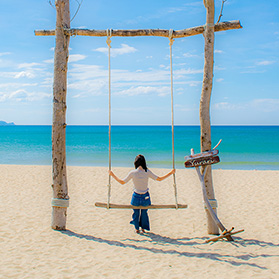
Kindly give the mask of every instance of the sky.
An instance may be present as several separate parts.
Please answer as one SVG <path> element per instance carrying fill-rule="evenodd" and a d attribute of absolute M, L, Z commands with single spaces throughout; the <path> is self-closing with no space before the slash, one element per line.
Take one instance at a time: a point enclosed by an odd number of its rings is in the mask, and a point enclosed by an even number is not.
<path fill-rule="evenodd" d="M 240 20 L 243 29 L 215 32 L 214 73 L 210 112 L 212 125 L 279 125 L 279 1 L 244 0 L 244 1 L 226 0 L 221 21 Z M 34 36 L 34 30 L 55 29 L 56 10 L 47 0 L 12 0 L 8 1 L 0 0 L 0 120 L 21 125 L 52 125 L 52 100 L 53 68 L 55 36 Z M 112 103 L 112 125 L 169 125 L 171 121 L 170 70 L 169 38 L 157 37 L 113 37 L 111 45 Z M 71 22 L 71 28 L 106 29 L 168 29 L 179 30 L 204 25 L 206 21 L 206 12 L 202 0 L 179 1 L 155 0 L 128 1 L 96 0 L 83 0 L 78 12 Z M 106 38 L 76 36 L 70 38 L 70 52 L 68 70 L 67 125 L 108 125 L 108 56 Z M 173 46 L 174 105 L 174 125 L 199 125 L 199 105 L 202 87 L 204 59 L 204 39 L 202 34 L 190 37 L 175 39 Z M 215 23 L 220 13 L 222 0 L 215 0 Z M 78 7 L 78 0 L 70 0 L 72 18 Z"/>

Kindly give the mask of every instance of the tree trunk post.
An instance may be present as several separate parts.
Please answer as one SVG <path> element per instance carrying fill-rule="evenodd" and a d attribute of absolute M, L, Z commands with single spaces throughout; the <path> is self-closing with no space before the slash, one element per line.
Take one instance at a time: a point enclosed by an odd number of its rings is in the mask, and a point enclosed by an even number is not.
<path fill-rule="evenodd" d="M 67 210 L 69 199 L 68 192 L 66 168 L 66 104 L 67 82 L 67 73 L 68 49 L 70 36 L 64 33 L 64 28 L 70 28 L 70 21 L 69 0 L 55 0 L 56 12 L 56 40 L 54 62 L 53 100 L 53 114 L 52 137 L 52 177 L 53 181 L 52 218 L 51 228 L 55 230 L 66 230 L 66 222 Z"/>
<path fill-rule="evenodd" d="M 204 4 L 206 9 L 206 23 L 204 33 L 203 33 L 205 41 L 205 54 L 204 69 L 202 89 L 201 97 L 200 102 L 200 112 L 201 146 L 201 152 L 211 150 L 211 134 L 210 111 L 210 101 L 212 89 L 213 72 L 214 54 L 214 0 L 204 0 Z M 212 178 L 212 173 L 211 166 L 209 166 L 205 178 L 205 183 L 207 196 L 212 205 L 215 212 L 217 215 L 216 206 L 212 203 L 216 203 L 214 192 Z M 206 208 L 208 234 L 218 234 L 219 232 L 218 227 L 210 215 Z M 201 169 L 204 171 L 204 168 Z"/>

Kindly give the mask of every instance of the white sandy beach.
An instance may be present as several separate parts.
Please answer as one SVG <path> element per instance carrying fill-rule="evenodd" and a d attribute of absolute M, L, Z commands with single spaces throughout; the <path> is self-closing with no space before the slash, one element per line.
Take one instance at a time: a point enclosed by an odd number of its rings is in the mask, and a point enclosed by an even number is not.
<path fill-rule="evenodd" d="M 194 169 L 185 169 L 177 170 L 177 179 L 179 202 L 188 204 L 188 208 L 180 210 L 150 210 L 151 233 L 137 235 L 130 223 L 132 210 L 109 210 L 95 207 L 94 202 L 99 201 L 107 202 L 107 168 L 95 167 L 68 167 L 68 177 L 70 204 L 68 211 L 67 230 L 63 232 L 55 231 L 50 228 L 52 191 L 51 166 L 25 166 L 1 165 L 0 196 L 0 249 L 1 253 L 0 268 L 0 278 L 155 278 L 279 278 L 279 196 L 278 192 L 279 171 L 244 171 L 214 170 L 213 174 L 215 194 L 219 204 L 218 215 L 223 224 L 228 228 L 234 226 L 235 230 L 244 229 L 246 231 L 235 236 L 235 242 L 221 241 L 210 244 L 203 243 L 208 237 L 201 187 Z M 162 182 L 151 181 L 150 186 L 151 199 L 153 203 L 174 203 L 172 179 L 170 178 Z M 122 186 L 113 180 L 111 203 L 129 203 L 132 189 L 132 183 Z M 114 168 L 115 173 L 122 178 L 129 169 L 125 168 Z M 167 172 L 162 169 L 152 169 L 158 176 Z"/>

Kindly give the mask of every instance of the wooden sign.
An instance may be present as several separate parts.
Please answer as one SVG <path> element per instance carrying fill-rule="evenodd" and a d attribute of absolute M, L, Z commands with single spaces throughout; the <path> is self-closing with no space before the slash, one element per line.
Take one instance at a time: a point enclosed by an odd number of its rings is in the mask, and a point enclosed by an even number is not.
<path fill-rule="evenodd" d="M 216 149 L 214 149 L 212 150 L 203 152 L 194 154 L 192 155 L 186 156 L 184 157 L 185 161 L 189 161 L 188 160 L 200 158 L 214 156 L 216 155 L 220 152 Z"/>
<path fill-rule="evenodd" d="M 220 162 L 220 160 L 219 156 L 215 156 L 217 155 L 213 156 L 209 156 L 196 158 L 188 159 L 184 164 L 186 168 L 189 168 L 202 166 L 215 164 L 219 162 Z"/>

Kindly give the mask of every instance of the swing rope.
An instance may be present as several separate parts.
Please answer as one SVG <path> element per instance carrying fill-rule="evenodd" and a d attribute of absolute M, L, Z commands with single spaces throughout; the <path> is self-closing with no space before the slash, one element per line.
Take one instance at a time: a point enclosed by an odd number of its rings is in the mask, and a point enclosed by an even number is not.
<path fill-rule="evenodd" d="M 108 93 L 109 97 L 109 171 L 111 171 L 112 160 L 111 159 L 111 43 L 112 31 L 111 29 L 107 29 L 107 38 L 106 42 L 108 46 L 108 73 L 109 81 L 108 79 L 109 87 Z M 175 168 L 175 164 L 174 143 L 174 116 L 173 85 L 173 79 L 172 58 L 172 46 L 174 41 L 173 34 L 173 30 L 171 29 L 169 30 L 170 50 L 170 63 L 171 85 L 171 110 L 172 132 L 172 166 L 174 170 Z M 107 202 L 106 206 L 108 210 L 110 208 L 111 186 L 111 177 L 109 174 L 108 186 L 107 184 L 108 190 Z M 173 175 L 173 182 L 175 201 L 175 208 L 178 209 L 177 192 L 176 179 L 175 172 Z"/>
<path fill-rule="evenodd" d="M 107 29 L 107 38 L 106 42 L 108 46 L 108 70 L 109 82 L 108 80 L 109 86 L 109 127 L 109 171 L 111 171 L 111 66 L 110 61 L 111 39 L 112 34 L 111 36 L 112 31 L 111 29 Z M 108 189 L 107 204 L 107 208 L 108 210 L 110 206 L 111 188 L 111 177 L 109 174 Z"/>
<path fill-rule="evenodd" d="M 173 78 L 172 59 L 172 46 L 174 41 L 173 34 L 173 29 L 170 29 L 169 32 L 169 37 L 170 43 L 169 41 L 170 49 L 170 66 L 171 84 L 171 108 L 172 134 L 172 159 L 173 169 L 175 169 L 175 163 L 174 144 L 174 113 L 173 88 Z M 175 201 L 176 209 L 178 209 L 177 192 L 176 181 L 176 177 L 174 172 L 173 177 L 173 182 Z"/>

